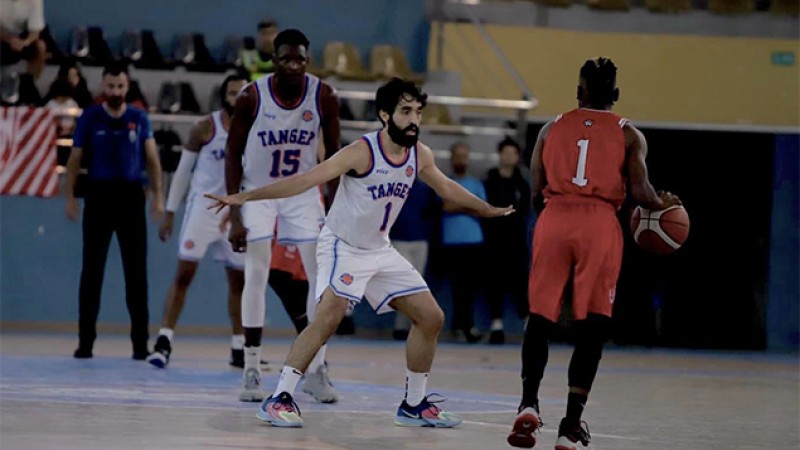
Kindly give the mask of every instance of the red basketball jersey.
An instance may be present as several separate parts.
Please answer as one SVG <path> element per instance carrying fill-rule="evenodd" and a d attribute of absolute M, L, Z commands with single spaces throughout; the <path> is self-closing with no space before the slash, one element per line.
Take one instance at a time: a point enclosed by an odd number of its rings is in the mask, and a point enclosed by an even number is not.
<path fill-rule="evenodd" d="M 543 193 L 546 198 L 562 195 L 592 196 L 605 200 L 618 208 L 624 202 L 626 187 L 625 170 L 626 152 L 623 128 L 627 120 L 609 111 L 601 111 L 581 108 L 573 110 L 557 117 L 550 128 L 546 137 L 542 156 L 547 182 Z"/>

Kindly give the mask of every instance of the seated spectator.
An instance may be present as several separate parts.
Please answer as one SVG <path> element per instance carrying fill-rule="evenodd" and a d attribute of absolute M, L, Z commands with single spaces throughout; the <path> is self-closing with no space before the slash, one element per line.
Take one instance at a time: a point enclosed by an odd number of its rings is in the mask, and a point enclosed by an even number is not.
<path fill-rule="evenodd" d="M 242 61 L 244 68 L 248 70 L 251 74 L 251 79 L 255 80 L 264 75 L 274 71 L 272 59 L 274 51 L 273 42 L 278 33 L 277 23 L 272 20 L 264 20 L 258 23 L 258 35 L 256 48 L 242 50 Z"/>
<path fill-rule="evenodd" d="M 67 80 L 60 79 L 56 79 L 52 85 L 48 94 L 52 97 L 45 105 L 46 108 L 54 109 L 58 114 L 62 114 L 57 122 L 58 126 L 58 136 L 68 136 L 72 134 L 76 120 L 76 116 L 70 115 L 71 110 L 79 108 L 78 104 L 72 97 L 72 87 Z"/>
<path fill-rule="evenodd" d="M 73 61 L 64 62 L 60 67 L 56 78 L 51 85 L 50 89 L 45 97 L 44 102 L 46 103 L 53 99 L 53 89 L 57 82 L 64 81 L 68 83 L 70 90 L 70 97 L 75 100 L 80 108 L 85 108 L 93 103 L 91 94 L 88 88 L 86 80 L 83 76 L 77 64 Z"/>
<path fill-rule="evenodd" d="M 0 0 L 0 51 L 3 65 L 13 65 L 23 60 L 27 61 L 27 72 L 37 80 L 44 67 L 46 55 L 46 45 L 40 38 L 40 33 L 45 28 L 43 9 L 43 0 Z"/>

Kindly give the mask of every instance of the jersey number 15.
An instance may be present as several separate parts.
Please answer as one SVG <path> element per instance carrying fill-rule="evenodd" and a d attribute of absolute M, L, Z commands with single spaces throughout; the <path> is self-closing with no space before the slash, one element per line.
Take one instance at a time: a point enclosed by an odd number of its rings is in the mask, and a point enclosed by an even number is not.
<path fill-rule="evenodd" d="M 296 174 L 299 171 L 301 150 L 300 149 L 284 150 L 279 149 L 272 152 L 273 159 L 270 174 L 271 178 L 286 177 Z"/>

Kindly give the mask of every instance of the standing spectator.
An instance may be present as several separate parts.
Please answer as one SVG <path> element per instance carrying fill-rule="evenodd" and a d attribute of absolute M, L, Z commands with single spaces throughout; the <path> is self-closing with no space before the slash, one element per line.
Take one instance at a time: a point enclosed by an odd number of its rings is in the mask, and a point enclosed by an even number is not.
<path fill-rule="evenodd" d="M 274 20 L 269 19 L 258 22 L 258 34 L 256 48 L 242 50 L 242 61 L 243 65 L 251 74 L 251 79 L 255 80 L 264 75 L 274 71 L 274 67 L 272 59 L 275 50 L 273 42 L 278 33 L 278 28 L 277 24 Z"/>
<path fill-rule="evenodd" d="M 54 98 L 55 94 L 54 89 L 58 83 L 66 82 L 70 87 L 69 96 L 76 101 L 79 108 L 85 108 L 89 106 L 93 103 L 93 98 L 88 88 L 86 80 L 83 76 L 77 64 L 73 61 L 67 61 L 60 66 L 56 78 L 51 85 L 49 90 L 44 99 L 45 104 Z"/>
<path fill-rule="evenodd" d="M 431 224 L 433 216 L 438 208 L 434 192 L 424 183 L 415 181 L 409 193 L 404 206 L 397 218 L 395 224 L 390 233 L 390 237 L 394 246 L 401 255 L 408 260 L 424 278 L 428 258 L 429 242 L 431 235 Z M 393 335 L 394 340 L 403 340 L 407 338 L 410 327 L 410 322 L 403 314 L 396 314 Z"/>
<path fill-rule="evenodd" d="M 443 204 L 444 215 L 442 219 L 442 244 L 450 274 L 451 290 L 454 311 L 452 329 L 456 335 L 463 334 L 468 343 L 475 343 L 483 337 L 474 327 L 474 305 L 476 294 L 481 286 L 479 282 L 483 241 L 483 235 L 479 219 L 473 215 L 471 211 L 446 201 Z M 465 142 L 457 142 L 451 146 L 452 179 L 481 200 L 487 200 L 483 183 L 477 178 L 468 174 L 469 148 Z"/>
<path fill-rule="evenodd" d="M 525 318 L 528 313 L 527 291 L 528 257 L 526 225 L 530 207 L 530 187 L 524 178 L 518 164 L 520 159 L 521 150 L 518 144 L 512 138 L 507 138 L 498 143 L 499 166 L 488 171 L 485 187 L 488 202 L 492 204 L 512 205 L 518 213 L 484 222 L 484 226 L 487 255 L 490 282 L 487 287 L 487 297 L 492 320 L 491 325 L 490 344 L 503 344 L 505 340 L 503 320 L 504 302 L 506 295 L 511 297 L 516 311 L 520 318 Z"/>
<path fill-rule="evenodd" d="M 43 0 L 0 0 L 0 51 L 3 65 L 13 65 L 24 59 L 28 63 L 27 72 L 32 75 L 34 79 L 38 79 L 44 67 L 46 55 L 46 45 L 39 35 L 45 26 L 43 8 Z"/>
<path fill-rule="evenodd" d="M 79 345 L 73 356 L 77 358 L 92 358 L 105 264 L 111 237 L 116 232 L 122 258 L 126 288 L 126 301 L 131 320 L 131 336 L 134 360 L 144 360 L 148 355 L 148 310 L 146 260 L 146 232 L 144 179 L 143 174 L 146 168 L 148 185 L 152 192 L 151 215 L 158 221 L 164 212 L 160 162 L 149 119 L 144 111 L 130 107 L 124 100 L 128 89 L 128 75 L 124 66 L 112 63 L 103 69 L 104 103 L 85 109 L 76 126 L 73 147 L 67 167 L 66 214 L 70 220 L 77 222 L 81 209 L 74 193 L 82 157 L 87 157 L 88 173 L 85 189 L 86 194 L 83 218 L 83 256 L 79 298 Z"/>

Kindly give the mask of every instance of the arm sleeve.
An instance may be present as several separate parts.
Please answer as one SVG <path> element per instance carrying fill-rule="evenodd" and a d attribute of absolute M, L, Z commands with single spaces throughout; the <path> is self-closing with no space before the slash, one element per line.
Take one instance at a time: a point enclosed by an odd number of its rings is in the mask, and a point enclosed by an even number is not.
<path fill-rule="evenodd" d="M 175 212 L 187 192 L 190 182 L 192 171 L 199 155 L 197 152 L 184 149 L 183 148 L 178 166 L 173 176 L 169 191 L 166 207 L 167 212 Z"/>

